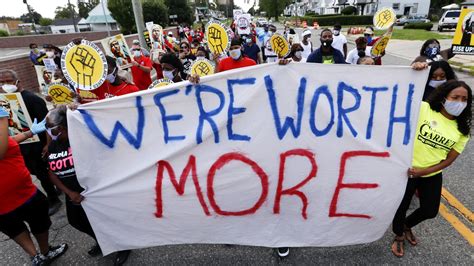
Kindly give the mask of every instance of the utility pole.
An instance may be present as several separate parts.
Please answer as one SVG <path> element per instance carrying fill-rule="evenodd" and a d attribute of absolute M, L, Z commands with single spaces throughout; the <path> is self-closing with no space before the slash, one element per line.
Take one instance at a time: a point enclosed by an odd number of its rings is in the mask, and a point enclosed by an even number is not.
<path fill-rule="evenodd" d="M 77 34 L 78 30 L 75 17 L 75 11 L 73 6 L 71 5 L 70 0 L 68 0 L 68 8 L 70 9 L 73 21 L 74 29 Z"/>
<path fill-rule="evenodd" d="M 101 4 L 104 17 L 107 30 L 107 33 L 109 37 L 111 36 L 110 31 L 110 29 L 107 18 L 107 13 L 106 15 L 104 4 L 104 0 L 101 0 Z"/>
<path fill-rule="evenodd" d="M 38 32 L 35 25 L 35 21 L 33 13 L 32 13 L 30 5 L 27 2 L 27 0 L 23 0 L 23 3 L 27 5 L 28 12 L 30 15 L 32 22 L 32 28 L 37 35 L 38 33 Z"/>
<path fill-rule="evenodd" d="M 143 12 L 142 6 L 140 0 L 132 0 L 132 5 L 136 24 L 138 35 L 141 47 L 147 47 L 147 45 L 143 34 L 144 30 L 144 22 L 143 15 L 142 10 Z"/>

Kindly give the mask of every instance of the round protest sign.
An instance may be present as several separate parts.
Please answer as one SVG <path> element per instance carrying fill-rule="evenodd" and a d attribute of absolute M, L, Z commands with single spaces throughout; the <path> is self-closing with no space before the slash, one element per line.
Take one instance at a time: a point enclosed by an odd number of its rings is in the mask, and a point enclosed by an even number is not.
<path fill-rule="evenodd" d="M 374 57 L 379 57 L 383 56 L 383 54 L 387 46 L 391 36 L 391 34 L 386 35 L 382 36 L 372 47 L 371 52 L 371 56 Z"/>
<path fill-rule="evenodd" d="M 65 48 L 61 56 L 61 67 L 64 74 L 69 83 L 73 85 L 76 88 L 83 90 L 92 90 L 98 88 L 105 80 L 107 73 L 107 65 L 105 57 L 101 50 L 93 43 L 83 39 L 78 45 L 73 42 L 69 43 Z"/>
<path fill-rule="evenodd" d="M 383 8 L 377 12 L 376 13 L 373 18 L 373 23 L 376 29 L 384 30 L 387 29 L 394 24 L 396 19 L 396 15 L 393 9 L 391 8 L 387 7 Z"/>
<path fill-rule="evenodd" d="M 223 54 L 227 52 L 230 47 L 231 40 L 230 33 L 230 29 L 222 23 L 214 21 L 212 21 L 207 24 L 206 29 L 206 38 L 209 48 L 212 53 Z"/>
<path fill-rule="evenodd" d="M 52 98 L 54 104 L 68 104 L 74 101 L 72 96 L 73 96 L 72 92 L 68 87 L 67 85 L 60 83 L 53 83 L 49 85 L 48 86 L 48 92 L 47 90 L 48 95 Z"/>
<path fill-rule="evenodd" d="M 204 76 L 214 74 L 215 70 L 214 65 L 209 60 L 205 59 L 199 59 L 194 62 L 191 67 L 191 74 L 196 74 L 201 77 Z"/>
<path fill-rule="evenodd" d="M 271 47 L 274 52 L 276 53 L 279 58 L 282 58 L 286 56 L 290 53 L 290 47 L 288 42 L 282 35 L 278 34 L 273 34 L 273 35 L 270 40 Z"/>
<path fill-rule="evenodd" d="M 152 89 L 161 87 L 166 86 L 170 84 L 174 83 L 172 80 L 165 78 L 157 80 L 155 80 L 148 88 L 148 89 Z"/>

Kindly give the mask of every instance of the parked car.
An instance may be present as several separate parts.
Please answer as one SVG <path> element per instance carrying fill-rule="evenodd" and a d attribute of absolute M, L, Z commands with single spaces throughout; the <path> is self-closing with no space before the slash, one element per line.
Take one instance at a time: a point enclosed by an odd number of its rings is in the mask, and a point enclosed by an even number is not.
<path fill-rule="evenodd" d="M 412 23 L 427 23 L 431 21 L 426 18 L 427 17 L 417 16 L 403 16 L 396 20 L 395 25 L 401 26 L 406 25 Z"/>
<path fill-rule="evenodd" d="M 461 10 L 448 10 L 443 14 L 438 23 L 438 31 L 441 32 L 445 29 L 455 29 L 458 23 Z"/>
<path fill-rule="evenodd" d="M 256 26 L 259 27 L 263 27 L 268 24 L 268 21 L 264 18 L 258 18 L 256 22 Z"/>

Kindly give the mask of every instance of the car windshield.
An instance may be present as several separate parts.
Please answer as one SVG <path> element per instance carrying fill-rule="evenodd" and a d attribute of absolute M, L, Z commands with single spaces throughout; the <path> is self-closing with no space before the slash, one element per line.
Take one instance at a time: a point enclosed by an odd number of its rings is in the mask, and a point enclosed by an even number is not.
<path fill-rule="evenodd" d="M 458 11 L 456 12 L 450 12 L 446 13 L 445 17 L 458 17 L 460 16 L 460 12 Z"/>

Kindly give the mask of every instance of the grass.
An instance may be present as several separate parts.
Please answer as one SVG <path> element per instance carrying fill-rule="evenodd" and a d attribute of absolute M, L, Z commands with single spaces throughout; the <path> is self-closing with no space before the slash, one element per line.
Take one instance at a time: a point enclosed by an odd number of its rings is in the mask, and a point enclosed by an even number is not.
<path fill-rule="evenodd" d="M 447 61 L 453 66 L 455 66 L 459 68 L 461 70 L 468 70 L 469 74 L 474 75 L 474 66 L 466 66 L 461 63 L 451 60 Z"/>
<path fill-rule="evenodd" d="M 434 38 L 435 39 L 451 39 L 454 37 L 449 35 L 440 34 L 430 31 L 415 29 L 394 29 L 392 35 L 392 39 L 409 40 L 425 40 Z M 379 36 L 385 33 L 387 31 L 376 30 L 375 33 L 376 36 Z"/>

